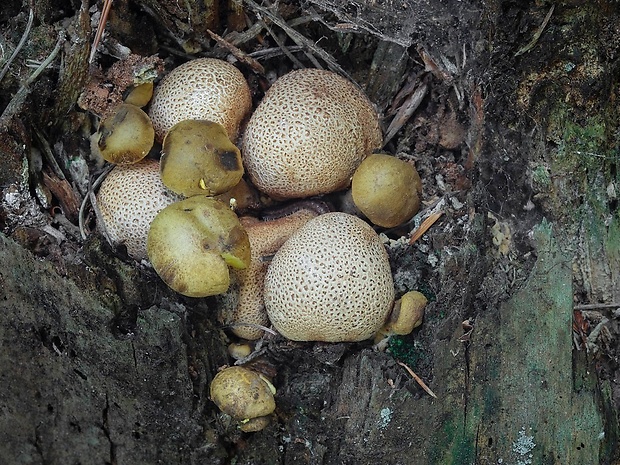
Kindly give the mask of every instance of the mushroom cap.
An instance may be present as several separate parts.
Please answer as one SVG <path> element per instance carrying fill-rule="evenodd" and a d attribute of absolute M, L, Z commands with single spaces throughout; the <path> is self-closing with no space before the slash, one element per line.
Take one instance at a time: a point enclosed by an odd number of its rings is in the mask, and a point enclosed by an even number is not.
<path fill-rule="evenodd" d="M 234 366 L 223 369 L 215 376 L 210 385 L 210 397 L 220 410 L 237 420 L 245 420 L 270 415 L 275 409 L 273 386 L 265 377 L 254 371 L 240 366 Z"/>
<path fill-rule="evenodd" d="M 186 119 L 202 119 L 217 122 L 224 126 L 231 140 L 235 141 L 241 121 L 249 111 L 252 103 L 250 89 L 243 75 L 236 67 L 225 61 L 212 58 L 199 58 L 187 62 L 172 70 L 159 84 L 155 90 L 149 112 L 154 127 L 157 141 L 162 141 L 166 133 L 175 124 Z"/>
<path fill-rule="evenodd" d="M 151 224 L 147 240 L 147 248 L 148 256 L 155 270 L 165 283 L 175 291 L 190 297 L 203 297 L 220 294 L 227 291 L 230 281 L 228 266 L 243 268 L 250 263 L 250 246 L 247 234 L 235 214 L 227 205 L 215 199 L 204 196 L 194 196 L 169 205 L 159 212 Z"/>
<path fill-rule="evenodd" d="M 286 338 L 298 341 L 318 341 L 331 342 L 360 341 L 371 337 L 382 327 L 392 307 L 394 296 L 393 280 L 386 251 L 375 231 L 364 221 L 350 214 L 335 212 L 321 215 L 311 220 L 290 237 L 275 255 L 268 269 L 265 280 L 264 295 L 266 309 L 272 325 Z"/>
<path fill-rule="evenodd" d="M 124 103 L 116 107 L 114 111 L 101 120 L 97 133 L 97 147 L 104 159 L 110 163 L 121 164 L 133 164 L 143 159 L 150 151 L 154 142 L 154 130 L 151 121 L 146 113 L 141 109 L 133 105 Z"/>
<path fill-rule="evenodd" d="M 420 195 L 422 186 L 420 176 L 412 165 L 391 155 L 385 154 L 372 154 L 363 161 L 353 175 L 351 190 L 353 200 L 358 209 L 375 225 L 388 228 L 397 226 L 412 218 L 419 208 L 420 204 Z"/>
<path fill-rule="evenodd" d="M 364 158 L 381 145 L 382 137 L 377 114 L 367 97 L 353 84 L 344 78 L 332 72 L 315 69 L 304 69 L 291 72 L 279 78 L 267 92 L 246 127 L 241 149 L 247 170 L 254 184 L 262 191 L 275 198 L 298 198 L 332 192 L 347 187 L 354 171 Z"/>
<path fill-rule="evenodd" d="M 395 304 L 389 319 L 384 328 L 386 333 L 390 333 L 398 335 L 406 335 L 411 333 L 413 329 L 421 325 L 424 314 L 424 310 L 429 300 L 423 294 L 417 291 L 409 291 L 402 296 Z"/>
<path fill-rule="evenodd" d="M 163 141 L 160 165 L 162 180 L 166 186 L 175 192 L 188 197 L 194 195 L 207 195 L 212 196 L 222 194 L 236 186 L 240 181 L 244 172 L 239 149 L 231 142 L 224 127 L 217 123 L 205 120 L 184 120 L 174 125 L 168 132 Z"/>
<path fill-rule="evenodd" d="M 146 243 L 151 222 L 162 209 L 181 198 L 167 189 L 162 182 L 159 173 L 159 162 L 154 160 L 144 160 L 132 165 L 118 165 L 113 168 L 101 185 L 97 195 L 97 204 L 109 239 L 115 244 L 124 244 L 129 255 L 136 260 L 142 260 L 147 258 Z"/>

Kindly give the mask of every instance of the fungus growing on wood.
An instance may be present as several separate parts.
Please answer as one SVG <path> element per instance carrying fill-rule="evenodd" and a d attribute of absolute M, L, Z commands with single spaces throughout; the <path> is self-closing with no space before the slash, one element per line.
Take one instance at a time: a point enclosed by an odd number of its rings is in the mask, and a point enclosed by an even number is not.
<path fill-rule="evenodd" d="M 264 281 L 271 258 L 291 235 L 311 219 L 317 216 L 318 212 L 309 208 L 301 208 L 289 215 L 267 221 L 263 221 L 250 217 L 241 217 L 240 220 L 248 235 L 250 243 L 251 257 L 250 265 L 246 269 L 234 270 L 239 289 L 237 299 L 226 299 L 222 304 L 220 310 L 226 323 L 231 325 L 233 334 L 245 339 L 254 340 L 259 338 L 264 334 L 260 326 L 269 326 L 269 320 L 264 306 L 263 293 Z"/>
<path fill-rule="evenodd" d="M 162 181 L 170 189 L 187 197 L 194 195 L 205 195 L 212 196 L 224 193 L 238 184 L 243 176 L 243 168 L 240 151 L 230 140 L 224 127 L 220 124 L 211 121 L 201 120 L 185 120 L 174 125 L 164 138 L 160 163 Z"/>
<path fill-rule="evenodd" d="M 161 142 L 169 129 L 181 120 L 198 119 L 213 121 L 223 125 L 232 141 L 236 139 L 240 123 L 251 108 L 251 96 L 249 87 L 243 75 L 236 67 L 225 61 L 212 58 L 199 58 L 185 63 L 172 70 L 156 87 L 151 104 L 149 114 L 153 123 L 157 140 Z"/>
<path fill-rule="evenodd" d="M 154 142 L 154 131 L 153 126 L 147 114 L 136 106 L 123 103 L 100 122 L 98 130 L 95 136 L 97 147 L 102 157 L 108 162 L 118 164 L 133 164 L 143 159 L 150 151 Z"/>
<path fill-rule="evenodd" d="M 354 173 L 352 180 L 351 192 L 353 200 L 358 209 L 374 224 L 382 227 L 389 228 L 397 226 L 411 219 L 419 209 L 422 186 L 420 177 L 414 167 L 410 164 L 393 156 L 385 154 L 372 154 L 363 161 Z"/>
<path fill-rule="evenodd" d="M 210 395 L 211 399 L 221 411 L 229 415 L 240 424 L 240 428 L 246 432 L 257 431 L 265 427 L 269 416 L 275 409 L 275 402 L 274 397 L 275 389 L 271 382 L 264 376 L 250 369 L 240 366 L 232 366 L 224 369 L 215 376 L 210 385 Z"/>
<path fill-rule="evenodd" d="M 242 151 L 247 171 L 255 185 L 262 191 L 275 198 L 298 198 L 327 193 L 348 187 L 352 175 L 363 159 L 381 145 L 382 138 L 377 115 L 371 103 L 357 87 L 346 79 L 332 72 L 314 69 L 304 69 L 291 72 L 278 79 L 268 91 L 249 121 L 243 138 Z"/>
<path fill-rule="evenodd" d="M 298 341 L 320 341 L 331 342 L 360 341 L 372 337 L 383 325 L 393 305 L 394 295 L 393 281 L 386 251 L 376 232 L 363 220 L 345 213 L 335 212 L 321 215 L 311 220 L 290 237 L 275 255 L 267 271 L 264 289 L 265 306 L 271 323 L 286 338 Z"/>
<path fill-rule="evenodd" d="M 123 166 L 119 165 L 115 166 L 103 182 L 97 194 L 97 203 L 107 235 L 113 244 L 124 244 L 129 255 L 136 260 L 142 260 L 147 258 L 146 241 L 151 222 L 162 209 L 181 198 L 166 188 L 160 179 L 158 162 L 153 160 L 144 160 L 136 164 Z"/>
<path fill-rule="evenodd" d="M 250 246 L 247 234 L 230 208 L 220 201 L 204 196 L 195 196 L 169 205 L 157 214 L 151 225 L 147 240 L 148 257 L 157 273 L 168 286 L 181 294 L 191 297 L 202 297 L 220 294 L 227 290 L 230 282 L 229 267 L 242 268 L 248 266 L 250 259 Z"/>

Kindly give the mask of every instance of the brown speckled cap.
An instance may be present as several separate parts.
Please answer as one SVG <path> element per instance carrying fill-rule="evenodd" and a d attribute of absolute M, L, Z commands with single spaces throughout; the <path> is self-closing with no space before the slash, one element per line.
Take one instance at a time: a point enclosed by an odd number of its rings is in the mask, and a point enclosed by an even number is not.
<path fill-rule="evenodd" d="M 149 112 L 154 127 L 157 140 L 161 142 L 169 129 L 178 122 L 189 119 L 201 119 L 213 121 L 225 127 L 231 140 L 236 139 L 240 123 L 251 107 L 251 96 L 249 87 L 243 75 L 236 67 L 225 61 L 212 58 L 200 58 L 185 63 L 172 70 L 156 87 Z"/>
<path fill-rule="evenodd" d="M 377 234 L 369 225 L 357 217 L 345 213 L 335 212 L 318 216 L 294 233 L 275 255 L 269 267 L 265 281 L 264 294 L 265 304 L 271 323 L 286 338 L 298 341 L 320 341 L 331 342 L 360 341 L 370 338 L 382 327 L 393 305 L 394 295 L 393 281 L 386 251 Z"/>
<path fill-rule="evenodd" d="M 305 69 L 288 73 L 277 80 L 269 90 L 250 119 L 243 138 L 242 153 L 247 170 L 253 182 L 262 191 L 276 198 L 300 198 L 334 191 L 348 186 L 350 178 L 361 161 L 381 144 L 382 137 L 376 112 L 367 97 L 348 80 L 332 72 L 314 69 Z"/>

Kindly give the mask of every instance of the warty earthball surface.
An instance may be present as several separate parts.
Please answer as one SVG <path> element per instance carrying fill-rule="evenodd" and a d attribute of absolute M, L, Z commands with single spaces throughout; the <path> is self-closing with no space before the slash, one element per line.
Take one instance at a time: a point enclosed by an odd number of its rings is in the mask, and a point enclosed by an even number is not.
<path fill-rule="evenodd" d="M 304 69 L 291 72 L 279 78 L 268 91 L 248 122 L 244 135 L 241 150 L 247 170 L 254 184 L 262 191 L 275 198 L 298 198 L 332 192 L 347 187 L 354 171 L 364 158 L 381 145 L 382 136 L 376 111 L 366 96 L 352 83 L 333 72 L 315 69 Z"/>
<path fill-rule="evenodd" d="M 394 286 L 387 254 L 379 237 L 369 225 L 355 216 L 339 212 L 321 215 L 311 220 L 288 239 L 275 255 L 269 266 L 265 280 L 264 293 L 265 306 L 271 323 L 286 338 L 298 341 L 318 341 L 331 342 L 360 341 L 372 337 L 383 325 L 392 307 L 394 299 Z"/>
<path fill-rule="evenodd" d="M 161 142 L 169 129 L 177 123 L 189 119 L 199 119 L 213 121 L 224 126 L 231 140 L 236 140 L 240 123 L 251 108 L 252 103 L 250 89 L 242 73 L 233 65 L 225 61 L 213 58 L 198 58 L 185 63 L 172 70 L 156 87 L 149 111 L 149 115 L 153 124 L 157 140 Z"/>
<path fill-rule="evenodd" d="M 161 209 L 182 198 L 166 188 L 161 180 L 159 172 L 159 162 L 155 160 L 144 160 L 136 164 L 130 165 L 118 165 L 113 168 L 103 182 L 97 194 L 97 204 L 109 238 L 115 244 L 124 244 L 129 255 L 136 260 L 147 259 L 146 242 L 151 222 Z"/>

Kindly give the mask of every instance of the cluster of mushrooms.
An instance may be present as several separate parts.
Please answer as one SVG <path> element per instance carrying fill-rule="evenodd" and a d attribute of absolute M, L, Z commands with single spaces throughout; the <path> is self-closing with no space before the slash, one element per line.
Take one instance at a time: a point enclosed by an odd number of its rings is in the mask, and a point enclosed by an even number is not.
<path fill-rule="evenodd" d="M 272 325 L 283 337 L 296 341 L 352 342 L 411 332 L 421 321 L 426 299 L 418 292 L 409 292 L 396 301 L 389 259 L 380 237 L 368 223 L 387 228 L 402 224 L 418 212 L 422 182 L 413 166 L 389 154 L 373 153 L 383 145 L 378 115 L 365 95 L 351 82 L 332 72 L 313 69 L 296 70 L 276 79 L 248 120 L 252 105 L 251 91 L 242 73 L 229 62 L 206 58 L 191 60 L 171 71 L 155 88 L 147 85 L 136 88 L 119 107 L 101 121 L 93 145 L 107 161 L 116 164 L 97 193 L 98 210 L 108 239 L 116 244 L 124 243 L 131 258 L 149 261 L 162 280 L 176 292 L 191 297 L 219 296 L 221 318 L 242 341 L 261 338 L 264 326 Z M 220 371 L 211 384 L 211 399 L 238 423 L 243 431 L 262 430 L 275 408 L 273 384 L 263 375 L 243 366 L 233 366 Z M 272 203 L 287 202 L 286 214 L 272 220 L 236 215 L 250 189 L 256 189 Z M 345 189 L 364 219 L 350 213 L 321 211 L 308 201 L 291 202 L 295 199 L 315 198 Z M 145 158 L 156 141 L 162 145 L 160 160 Z M 147 113 L 141 109 L 150 103 Z"/>

